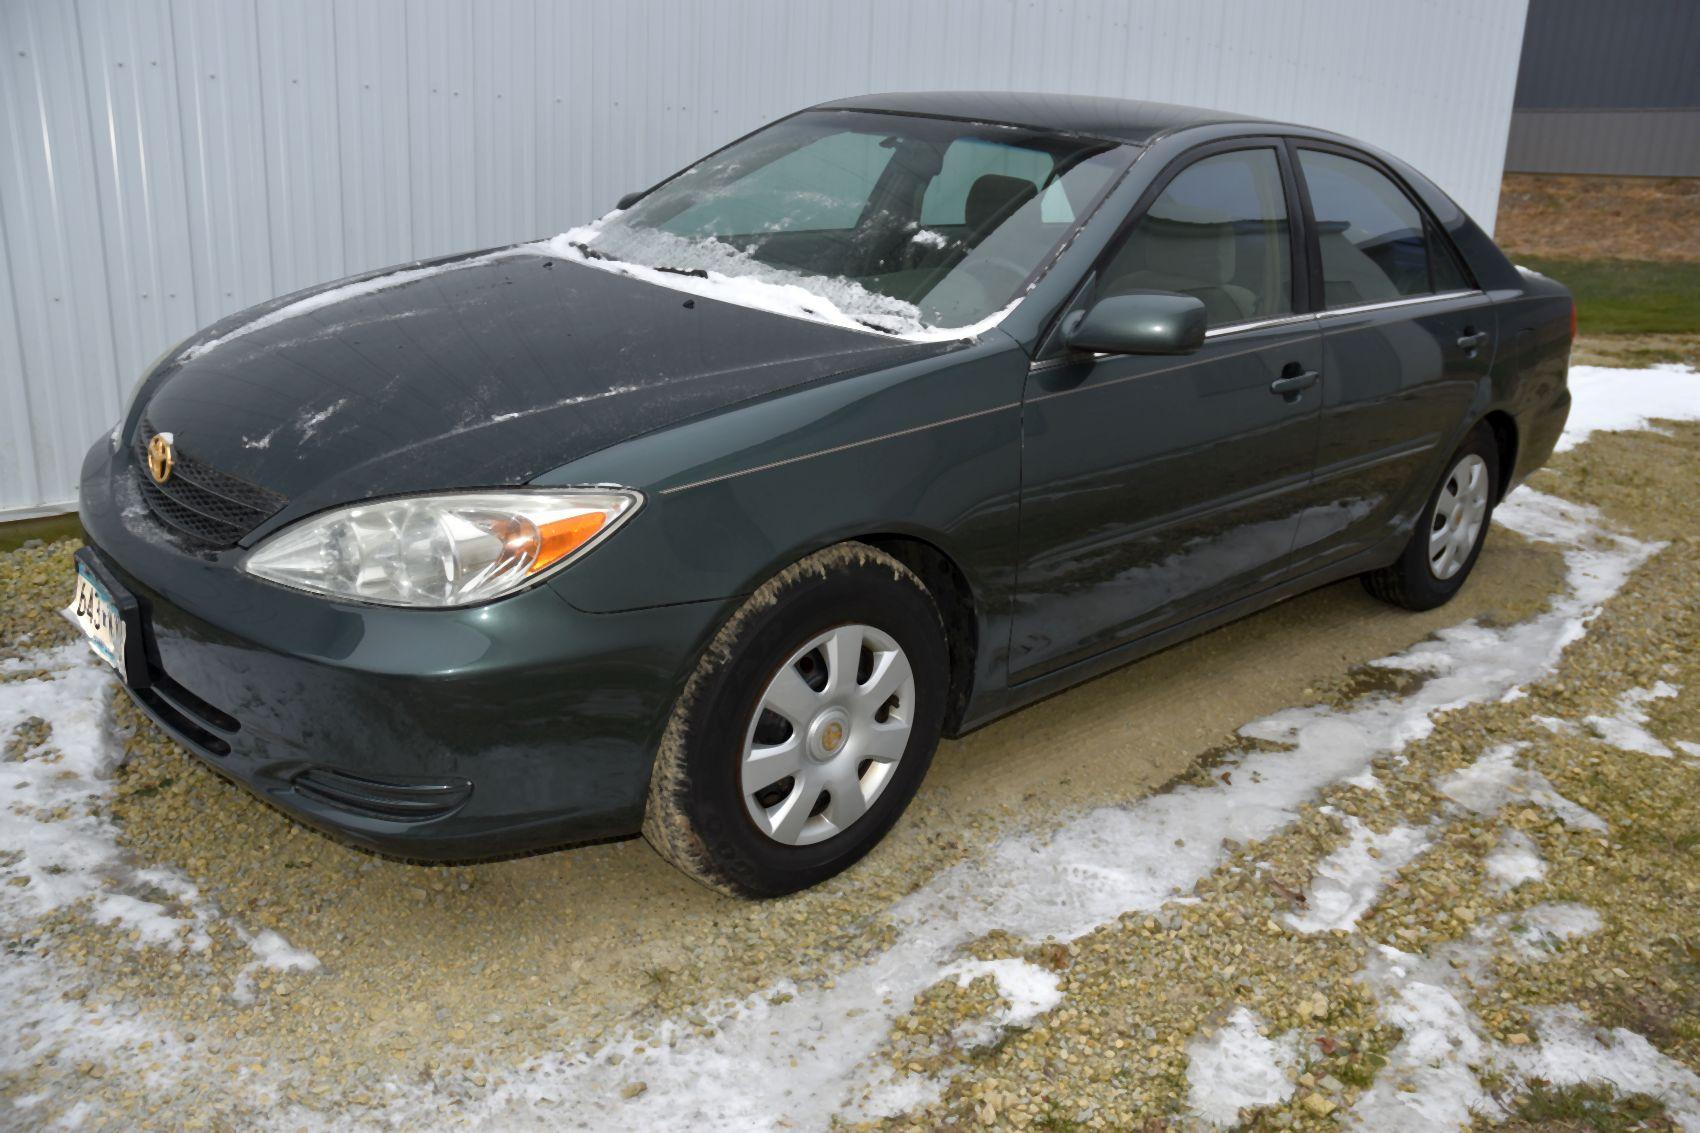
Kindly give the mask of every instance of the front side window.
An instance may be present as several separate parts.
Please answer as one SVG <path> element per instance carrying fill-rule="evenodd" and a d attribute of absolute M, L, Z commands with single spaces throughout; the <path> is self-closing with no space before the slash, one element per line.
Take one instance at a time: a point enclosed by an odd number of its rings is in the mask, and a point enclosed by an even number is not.
<path fill-rule="evenodd" d="M 725 294 L 735 303 L 767 291 L 786 310 L 893 333 L 928 332 L 978 325 L 1009 307 L 1131 159 L 1131 152 L 1111 142 L 1008 126 L 866 112 L 814 111 L 784 120 L 713 155 L 668 182 L 627 210 L 568 235 L 586 257 L 650 269 L 656 282 L 693 274 L 713 285 L 730 282 Z"/>
<path fill-rule="evenodd" d="M 1208 325 L 1214 327 L 1293 313 L 1290 228 L 1278 159 L 1273 149 L 1261 148 L 1224 153 L 1197 161 L 1175 177 L 1133 227 L 1102 273 L 1097 297 L 1143 291 L 1177 292 L 1199 298 L 1205 305 Z"/>
<path fill-rule="evenodd" d="M 1390 178 L 1366 163 L 1330 152 L 1300 149 L 1300 164 L 1311 200 L 1323 272 L 1325 305 L 1331 309 L 1432 293 L 1428 230 L 1420 210 Z"/>

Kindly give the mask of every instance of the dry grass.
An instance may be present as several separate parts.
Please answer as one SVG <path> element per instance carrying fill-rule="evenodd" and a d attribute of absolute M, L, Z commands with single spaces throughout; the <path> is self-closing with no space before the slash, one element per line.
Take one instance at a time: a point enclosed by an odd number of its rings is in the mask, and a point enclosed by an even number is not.
<path fill-rule="evenodd" d="M 1700 262 L 1700 178 L 1659 178 L 1526 174 L 1507 174 L 1502 184 L 1496 238 L 1507 253 L 1570 259 L 1613 259 Z"/>

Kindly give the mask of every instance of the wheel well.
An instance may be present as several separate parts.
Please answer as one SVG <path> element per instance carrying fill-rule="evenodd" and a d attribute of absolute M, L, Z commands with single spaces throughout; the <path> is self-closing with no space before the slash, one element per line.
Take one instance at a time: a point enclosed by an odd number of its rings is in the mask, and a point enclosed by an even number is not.
<path fill-rule="evenodd" d="M 1498 495 L 1503 498 L 1515 470 L 1518 444 L 1516 425 L 1510 414 L 1500 410 L 1493 410 L 1484 417 L 1483 422 L 1489 427 L 1495 440 L 1499 458 L 1498 479 Z"/>
<path fill-rule="evenodd" d="M 865 536 L 858 540 L 891 555 L 915 573 L 934 597 L 944 622 L 951 673 L 944 725 L 945 735 L 953 735 L 962 721 L 972 689 L 978 643 L 978 626 L 972 589 L 964 573 L 950 557 L 934 545 L 913 537 L 894 535 Z"/>

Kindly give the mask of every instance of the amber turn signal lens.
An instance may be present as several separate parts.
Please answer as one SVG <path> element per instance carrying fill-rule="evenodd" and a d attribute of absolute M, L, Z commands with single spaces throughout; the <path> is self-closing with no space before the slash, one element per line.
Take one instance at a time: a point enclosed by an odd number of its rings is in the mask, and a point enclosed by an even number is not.
<path fill-rule="evenodd" d="M 608 516 L 601 511 L 593 511 L 544 524 L 538 529 L 541 545 L 535 560 L 527 570 L 528 575 L 544 569 L 581 547 L 607 524 Z"/>

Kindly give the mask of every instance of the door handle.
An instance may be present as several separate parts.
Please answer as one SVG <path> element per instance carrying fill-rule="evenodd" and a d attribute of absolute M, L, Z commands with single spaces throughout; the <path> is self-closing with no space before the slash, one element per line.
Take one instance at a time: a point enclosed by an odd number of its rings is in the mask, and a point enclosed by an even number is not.
<path fill-rule="evenodd" d="M 1466 332 L 1456 340 L 1458 346 L 1466 351 L 1473 351 L 1486 343 L 1490 336 L 1485 332 L 1476 332 L 1466 326 Z"/>
<path fill-rule="evenodd" d="M 1281 395 L 1288 401 L 1294 401 L 1306 389 L 1315 384 L 1320 374 L 1314 370 L 1300 371 L 1297 363 L 1288 366 L 1282 376 L 1272 381 L 1269 388 L 1272 393 Z"/>

